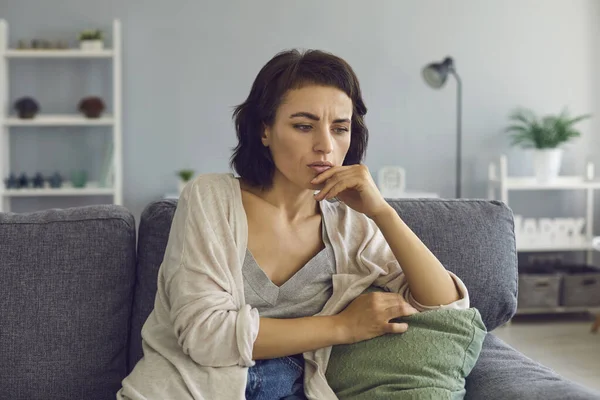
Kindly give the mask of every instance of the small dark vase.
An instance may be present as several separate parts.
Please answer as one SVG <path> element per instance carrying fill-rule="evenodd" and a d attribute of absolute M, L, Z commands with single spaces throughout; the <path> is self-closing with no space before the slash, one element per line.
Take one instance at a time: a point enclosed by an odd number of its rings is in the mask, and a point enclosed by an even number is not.
<path fill-rule="evenodd" d="M 23 173 L 19 178 L 19 188 L 28 188 L 29 186 L 29 179 L 25 173 Z"/>
<path fill-rule="evenodd" d="M 80 112 L 81 112 L 88 118 L 99 118 L 102 114 L 105 109 L 104 101 L 98 97 L 86 97 L 80 101 L 78 108 Z"/>
<path fill-rule="evenodd" d="M 44 182 L 45 180 L 41 173 L 37 173 L 33 179 L 32 181 L 33 183 L 33 187 L 36 188 L 43 188 L 44 186 Z"/>
<path fill-rule="evenodd" d="M 7 179 L 4 180 L 6 189 L 18 189 L 19 187 L 19 182 L 16 176 L 12 173 L 11 173 Z"/>
<path fill-rule="evenodd" d="M 30 97 L 25 97 L 17 100 L 14 106 L 18 113 L 19 118 L 24 119 L 30 119 L 34 118 L 37 113 L 39 112 L 40 108 L 38 102 L 34 99 Z"/>
<path fill-rule="evenodd" d="M 51 188 L 59 188 L 62 186 L 63 180 L 62 176 L 57 172 L 55 174 L 48 178 L 49 183 Z"/>

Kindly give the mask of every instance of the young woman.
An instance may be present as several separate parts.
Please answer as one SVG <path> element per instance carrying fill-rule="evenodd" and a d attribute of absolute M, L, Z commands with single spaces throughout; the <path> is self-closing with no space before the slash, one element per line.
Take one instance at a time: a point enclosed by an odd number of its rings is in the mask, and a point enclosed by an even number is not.
<path fill-rule="evenodd" d="M 331 345 L 362 341 L 388 333 L 401 334 L 411 327 L 390 320 L 420 311 L 442 307 L 469 308 L 468 292 L 459 278 L 447 271 L 379 193 L 366 166 L 361 163 L 367 147 L 368 131 L 363 119 L 366 113 L 358 80 L 346 61 L 325 52 L 289 50 L 276 55 L 260 71 L 245 102 L 234 110 L 238 143 L 231 160 L 238 177 L 231 174 L 203 174 L 185 187 L 177 206 L 164 259 L 159 274 L 155 306 L 142 331 L 144 356 L 124 382 L 117 399 L 203 399 L 207 400 L 336 399 L 324 376 Z M 362 294 L 371 285 L 385 288 L 386 292 Z"/>

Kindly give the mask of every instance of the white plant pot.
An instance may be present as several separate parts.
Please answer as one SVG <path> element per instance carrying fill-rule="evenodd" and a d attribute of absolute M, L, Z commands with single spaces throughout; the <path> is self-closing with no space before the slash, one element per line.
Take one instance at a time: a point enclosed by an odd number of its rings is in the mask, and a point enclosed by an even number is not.
<path fill-rule="evenodd" d="M 80 46 L 81 50 L 88 51 L 98 51 L 103 49 L 104 48 L 104 44 L 102 40 L 84 40 L 80 41 Z"/>
<path fill-rule="evenodd" d="M 559 148 L 553 149 L 536 149 L 534 153 L 534 169 L 536 178 L 538 182 L 544 184 L 553 182 L 558 177 L 562 161 L 563 150 Z"/>

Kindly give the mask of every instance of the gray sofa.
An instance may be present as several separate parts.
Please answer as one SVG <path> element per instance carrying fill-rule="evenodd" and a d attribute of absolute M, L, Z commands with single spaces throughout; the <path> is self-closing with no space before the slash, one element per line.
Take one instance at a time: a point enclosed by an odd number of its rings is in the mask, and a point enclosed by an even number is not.
<path fill-rule="evenodd" d="M 142 355 L 140 331 L 154 304 L 158 268 L 162 260 L 176 203 L 173 199 L 151 203 L 142 214 L 136 243 L 135 219 L 125 208 L 114 206 L 95 206 L 21 214 L 0 213 L 0 399 L 23 400 L 46 399 L 114 399 L 121 382 Z M 456 200 L 401 200 L 390 202 L 405 220 L 448 268 L 462 278 L 470 291 L 472 303 L 480 311 L 490 332 L 513 316 L 516 308 L 517 272 L 512 212 L 500 202 Z M 600 395 L 564 379 L 516 351 L 490 333 L 487 337 L 479 361 L 467 381 L 467 399 L 599 399 Z"/>

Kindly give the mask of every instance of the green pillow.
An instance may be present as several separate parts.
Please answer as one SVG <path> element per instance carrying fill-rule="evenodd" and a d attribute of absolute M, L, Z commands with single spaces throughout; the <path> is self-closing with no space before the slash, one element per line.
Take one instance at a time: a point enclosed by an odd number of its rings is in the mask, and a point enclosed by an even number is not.
<path fill-rule="evenodd" d="M 326 374 L 328 382 L 340 400 L 402 400 L 413 399 L 424 400 L 463 399 L 465 394 L 465 379 L 473 368 L 479 356 L 485 336 L 487 332 L 478 310 L 474 308 L 463 310 L 443 309 L 421 312 L 408 317 L 399 318 L 393 321 L 406 322 L 410 325 L 408 331 L 402 334 L 388 334 L 368 340 L 348 345 L 339 345 L 333 346 Z"/>

